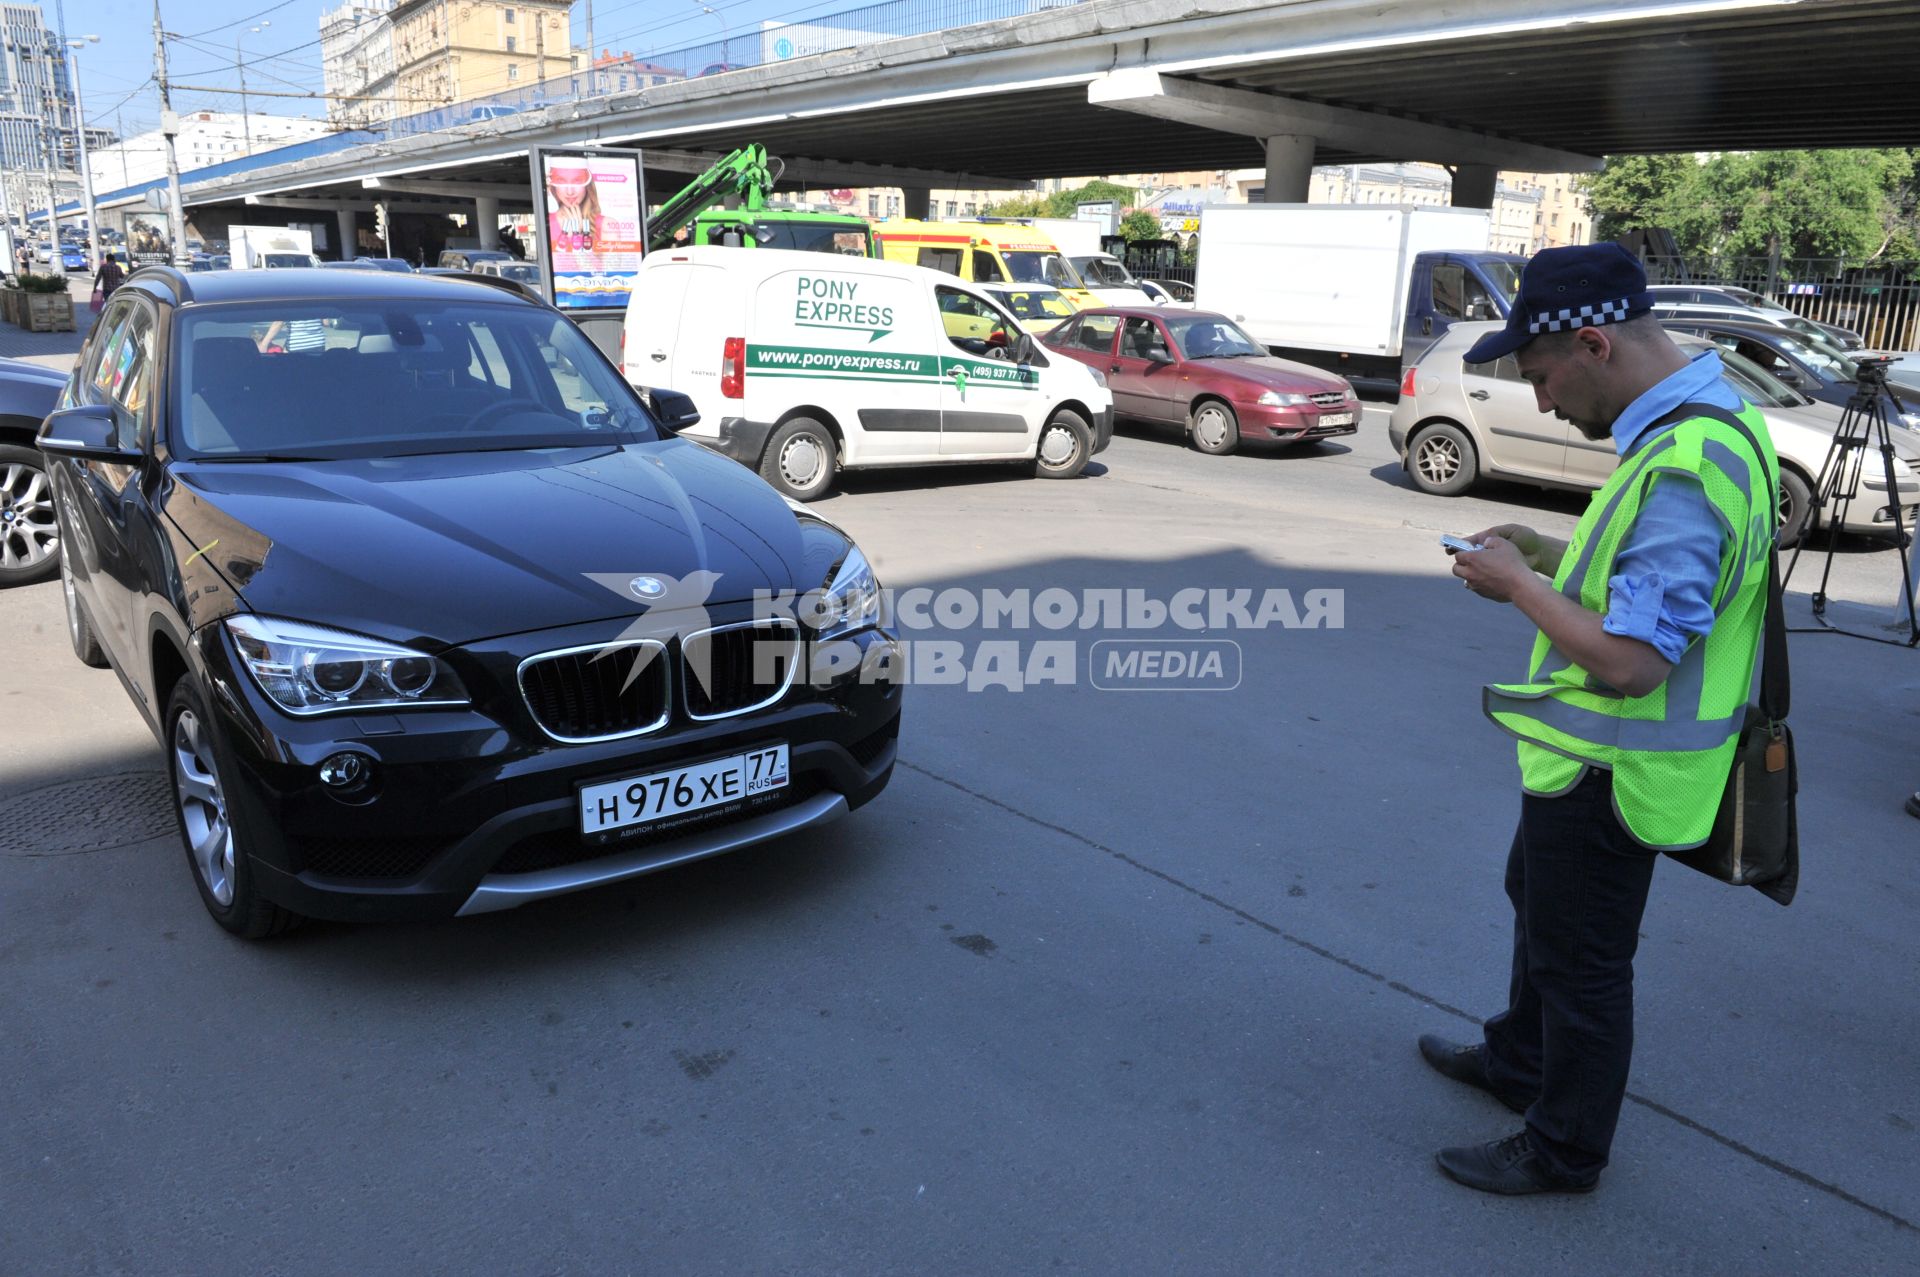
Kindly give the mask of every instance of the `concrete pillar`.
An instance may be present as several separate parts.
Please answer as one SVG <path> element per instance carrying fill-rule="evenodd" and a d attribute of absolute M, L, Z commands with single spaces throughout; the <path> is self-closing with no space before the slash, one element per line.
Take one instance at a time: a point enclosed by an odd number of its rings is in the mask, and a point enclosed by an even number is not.
<path fill-rule="evenodd" d="M 1492 209 L 1495 197 L 1498 171 L 1492 165 L 1463 163 L 1454 166 L 1451 201 L 1453 207 L 1483 209 Z"/>
<path fill-rule="evenodd" d="M 1265 203 L 1308 203 L 1315 153 L 1315 138 L 1303 135 L 1277 135 L 1264 139 L 1266 162 Z"/>
<path fill-rule="evenodd" d="M 336 212 L 337 226 L 340 240 L 338 255 L 341 260 L 350 261 L 360 254 L 357 233 L 357 212 L 351 208 L 338 208 Z"/>
<path fill-rule="evenodd" d="M 495 197 L 477 197 L 475 201 L 477 233 L 480 249 L 500 249 L 499 226 L 499 199 Z"/>
<path fill-rule="evenodd" d="M 931 188 L 903 188 L 903 212 L 905 217 L 924 220 L 930 218 L 932 205 Z"/>

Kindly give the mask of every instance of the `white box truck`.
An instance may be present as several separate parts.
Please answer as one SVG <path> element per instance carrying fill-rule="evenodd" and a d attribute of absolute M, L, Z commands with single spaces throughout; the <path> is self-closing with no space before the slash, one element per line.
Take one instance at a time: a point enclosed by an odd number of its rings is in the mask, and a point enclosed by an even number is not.
<path fill-rule="evenodd" d="M 313 237 L 311 232 L 301 228 L 235 225 L 229 228 L 229 248 L 232 269 L 257 269 L 312 266 L 318 264 L 313 252 Z"/>
<path fill-rule="evenodd" d="M 1390 392 L 1399 388 L 1403 361 L 1412 362 L 1453 322 L 1505 318 L 1516 292 L 1523 256 L 1488 251 L 1492 216 L 1484 210 L 1395 205 L 1209 205 L 1202 212 L 1196 287 L 1198 309 L 1224 313 L 1277 355 L 1337 372 L 1357 385 Z"/>

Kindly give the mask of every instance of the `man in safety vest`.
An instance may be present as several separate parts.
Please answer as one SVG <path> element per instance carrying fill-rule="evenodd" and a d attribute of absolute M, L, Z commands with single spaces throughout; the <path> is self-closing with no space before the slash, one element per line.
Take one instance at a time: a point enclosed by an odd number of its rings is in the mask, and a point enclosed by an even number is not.
<path fill-rule="evenodd" d="M 1524 681 L 1484 688 L 1484 712 L 1517 740 L 1524 798 L 1504 881 L 1516 918 L 1509 1002 L 1472 1045 L 1421 1037 L 1421 1055 L 1443 1075 L 1484 1090 L 1527 1118 L 1523 1130 L 1502 1140 L 1441 1150 L 1439 1168 L 1462 1185 L 1502 1194 L 1590 1191 L 1606 1163 L 1628 1077 L 1632 1043 L 1632 963 L 1657 851 L 1700 846 L 1710 834 L 1754 681 L 1777 518 L 1777 463 L 1763 420 L 1725 381 L 1717 352 L 1687 359 L 1653 317 L 1643 270 L 1625 250 L 1611 243 L 1545 250 L 1526 265 L 1508 324 L 1467 352 L 1469 364 L 1512 356 L 1539 403 L 1591 441 L 1610 440 L 1621 460 L 1565 543 L 1518 525 L 1498 526 L 1469 538 L 1482 548 L 1455 553 L 1453 573 L 1480 597 L 1516 606 L 1538 629 Z"/>

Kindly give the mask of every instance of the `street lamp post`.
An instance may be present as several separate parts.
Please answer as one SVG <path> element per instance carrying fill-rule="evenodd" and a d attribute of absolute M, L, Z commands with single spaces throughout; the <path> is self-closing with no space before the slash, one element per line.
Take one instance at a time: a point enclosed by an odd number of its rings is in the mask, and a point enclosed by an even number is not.
<path fill-rule="evenodd" d="M 238 72 L 243 122 L 243 136 L 246 155 L 251 156 L 250 120 L 244 72 L 244 62 L 242 57 L 241 42 L 245 33 L 259 33 L 271 24 L 269 20 L 263 20 L 257 25 L 251 27 L 244 33 L 236 33 L 236 67 Z"/>
<path fill-rule="evenodd" d="M 81 86 L 78 54 L 89 44 L 99 42 L 98 35 L 91 34 L 67 40 L 67 47 L 73 51 L 72 63 L 79 161 L 82 179 L 88 230 L 89 260 L 92 269 L 97 272 L 103 262 L 101 229 L 98 223 L 86 136 L 85 113 Z"/>

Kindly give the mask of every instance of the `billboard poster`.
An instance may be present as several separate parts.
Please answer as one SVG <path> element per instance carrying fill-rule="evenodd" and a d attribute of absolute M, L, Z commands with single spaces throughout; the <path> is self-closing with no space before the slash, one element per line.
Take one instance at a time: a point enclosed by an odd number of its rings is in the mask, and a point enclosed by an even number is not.
<path fill-rule="evenodd" d="M 645 195 L 640 151 L 585 147 L 578 150 L 535 150 L 531 157 L 539 218 L 537 228 L 541 262 L 550 300 L 563 309 L 614 309 L 627 305 L 632 277 L 638 270 L 645 243 Z"/>

